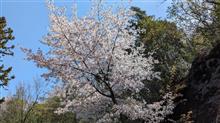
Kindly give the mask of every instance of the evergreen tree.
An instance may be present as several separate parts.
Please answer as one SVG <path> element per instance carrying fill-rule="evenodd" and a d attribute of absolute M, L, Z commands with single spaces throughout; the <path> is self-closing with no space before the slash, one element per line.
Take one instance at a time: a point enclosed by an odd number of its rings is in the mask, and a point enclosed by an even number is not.
<path fill-rule="evenodd" d="M 13 31 L 11 28 L 7 27 L 6 21 L 5 17 L 0 17 L 0 62 L 3 62 L 3 57 L 6 56 L 12 56 L 13 54 L 13 52 L 11 51 L 14 47 L 14 45 L 10 46 L 8 46 L 9 41 L 14 40 L 14 36 L 12 35 Z M 12 79 L 15 77 L 9 75 L 12 69 L 12 67 L 10 67 L 6 68 L 3 63 L 2 65 L 1 63 L 0 68 L 0 87 L 2 87 L 7 86 L 8 82 Z M 4 99 L 4 98 L 0 100 L 0 103 L 5 100 Z"/>
<path fill-rule="evenodd" d="M 160 78 L 161 76 L 161 80 L 157 80 L 146 82 L 146 84 L 150 84 L 150 91 L 152 96 L 150 97 L 145 97 L 153 101 L 160 99 L 160 95 L 166 91 L 167 87 L 169 87 L 173 82 L 177 82 L 183 78 L 187 72 L 187 71 L 189 67 L 189 61 L 191 60 L 190 56 L 191 56 L 187 51 L 191 50 L 188 48 L 186 43 L 184 43 L 182 30 L 178 29 L 178 28 L 175 23 L 167 21 L 167 20 L 156 19 L 152 16 L 148 16 L 144 11 L 137 7 L 131 7 L 131 10 L 135 11 L 136 13 L 131 22 L 132 24 L 131 28 L 132 27 L 136 29 L 140 29 L 142 31 L 138 34 L 138 38 L 135 45 L 139 45 L 139 43 L 144 43 L 145 47 L 145 52 L 147 56 L 149 51 L 150 52 L 154 52 L 153 57 L 158 60 L 159 60 L 159 63 L 154 65 L 155 71 L 160 71 L 161 73 Z"/>

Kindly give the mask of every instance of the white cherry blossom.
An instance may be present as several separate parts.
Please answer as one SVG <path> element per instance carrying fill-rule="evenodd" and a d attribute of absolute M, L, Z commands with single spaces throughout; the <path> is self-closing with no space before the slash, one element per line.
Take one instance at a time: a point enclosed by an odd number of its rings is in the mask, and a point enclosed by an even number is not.
<path fill-rule="evenodd" d="M 49 52 L 45 53 L 41 50 L 39 50 L 35 53 L 28 49 L 23 49 L 27 54 L 29 60 L 33 60 L 40 67 L 48 69 L 48 72 L 42 75 L 47 79 L 54 78 L 61 80 L 63 84 L 59 94 L 63 100 L 64 107 L 57 110 L 57 113 L 62 113 L 68 111 L 75 112 L 78 118 L 90 119 L 97 120 L 97 122 L 112 122 L 112 119 L 118 120 L 121 114 L 126 116 L 132 120 L 141 119 L 148 121 L 147 119 L 155 116 L 158 112 L 153 112 L 153 110 L 160 110 L 157 108 L 164 108 L 161 111 L 162 115 L 157 116 L 157 121 L 161 120 L 164 116 L 172 111 L 172 108 L 165 108 L 160 105 L 163 102 L 159 102 L 148 105 L 139 95 L 140 89 L 147 88 L 142 81 L 146 79 L 150 80 L 154 78 L 159 78 L 159 72 L 153 72 L 153 64 L 159 62 L 151 57 L 146 57 L 143 55 L 144 47 L 134 47 L 138 31 L 131 28 L 127 29 L 130 25 L 129 21 L 134 13 L 126 8 L 107 7 L 104 3 L 95 1 L 88 16 L 82 17 L 77 17 L 75 8 L 73 11 L 73 17 L 67 17 L 63 8 L 59 8 L 50 3 L 48 7 L 50 10 L 50 28 L 49 33 L 43 38 L 43 43 L 49 47 Z M 172 105 L 172 101 L 169 99 L 167 107 Z"/>

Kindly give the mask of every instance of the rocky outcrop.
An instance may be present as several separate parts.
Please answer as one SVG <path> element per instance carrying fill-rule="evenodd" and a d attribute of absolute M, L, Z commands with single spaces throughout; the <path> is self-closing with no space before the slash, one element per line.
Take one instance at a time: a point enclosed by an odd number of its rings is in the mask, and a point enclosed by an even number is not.
<path fill-rule="evenodd" d="M 219 44 L 207 54 L 203 54 L 197 57 L 192 64 L 192 65 L 191 69 L 186 79 L 178 84 L 175 88 L 179 88 L 178 91 L 180 94 L 180 96 L 176 98 L 175 102 L 177 103 L 177 106 L 174 111 L 174 115 L 172 117 L 174 121 L 192 123 L 220 123 L 220 44 Z"/>

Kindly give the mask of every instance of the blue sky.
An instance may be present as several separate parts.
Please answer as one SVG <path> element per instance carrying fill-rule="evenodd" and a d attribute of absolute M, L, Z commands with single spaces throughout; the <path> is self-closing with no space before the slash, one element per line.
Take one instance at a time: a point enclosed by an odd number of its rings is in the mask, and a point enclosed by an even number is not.
<path fill-rule="evenodd" d="M 25 55 L 20 49 L 20 47 L 30 48 L 34 50 L 39 48 L 47 50 L 47 47 L 41 44 L 40 41 L 44 35 L 47 35 L 49 23 L 48 18 L 48 13 L 46 5 L 45 0 L 0 0 L 0 16 L 5 16 L 7 21 L 8 26 L 14 30 L 13 34 L 15 37 L 13 44 L 17 47 L 13 50 L 15 54 L 13 57 L 7 57 L 3 58 L 5 66 L 12 66 L 13 68 L 12 74 L 15 75 L 16 78 L 10 82 L 7 90 L 0 89 L 0 97 L 7 95 L 14 92 L 17 84 L 22 81 L 29 84 L 33 83 L 33 78 L 39 78 L 42 73 L 46 71 L 46 70 L 39 68 L 32 62 L 25 60 Z M 171 4 L 169 0 L 164 3 L 163 4 L 163 0 L 133 0 L 131 6 L 137 6 L 146 11 L 148 15 L 153 15 L 158 18 L 166 18 L 166 9 Z M 79 17 L 85 15 L 89 9 L 91 3 L 90 0 L 53 0 L 56 4 L 62 6 L 67 6 L 69 9 L 73 5 L 74 1 L 77 3 L 78 13 Z M 107 0 L 108 4 L 111 4 L 120 0 Z"/>

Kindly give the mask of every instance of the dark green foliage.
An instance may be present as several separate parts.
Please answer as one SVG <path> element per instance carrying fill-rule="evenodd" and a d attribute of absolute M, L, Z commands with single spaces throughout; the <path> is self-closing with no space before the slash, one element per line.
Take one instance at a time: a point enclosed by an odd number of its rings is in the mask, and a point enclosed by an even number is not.
<path fill-rule="evenodd" d="M 2 57 L 9 55 L 13 56 L 13 52 L 11 50 L 15 47 L 12 45 L 13 46 L 8 46 L 8 42 L 12 40 L 14 40 L 14 36 L 12 35 L 12 31 L 13 32 L 11 28 L 5 27 L 7 26 L 6 21 L 7 20 L 3 17 L 0 17 L 0 62 L 3 62 Z M 2 87 L 7 86 L 9 81 L 15 77 L 9 75 L 12 69 L 12 67 L 5 68 L 4 64 L 0 65 L 0 87 Z M 4 100 L 4 99 L 3 97 L 0 101 L 0 105 Z"/>
<path fill-rule="evenodd" d="M 184 77 L 187 71 L 189 66 L 188 62 L 191 60 L 190 56 L 191 56 L 188 52 L 189 48 L 188 48 L 186 43 L 182 40 L 183 36 L 182 30 L 178 29 L 175 23 L 170 22 L 166 20 L 155 19 L 153 16 L 150 16 L 146 15 L 145 11 L 143 11 L 139 8 L 135 7 L 130 8 L 137 13 L 136 14 L 131 22 L 133 27 L 137 29 L 144 30 L 139 33 L 139 36 L 136 44 L 139 46 L 140 42 L 144 43 L 146 49 L 146 55 L 148 55 L 147 53 L 152 52 L 154 53 L 153 56 L 155 59 L 159 60 L 159 64 L 155 64 L 155 71 L 157 71 L 161 72 L 161 80 L 155 80 L 152 82 L 146 82 L 147 86 L 150 87 L 151 97 L 147 100 L 153 101 L 158 100 L 158 97 L 159 99 L 162 91 L 162 93 L 166 91 L 167 87 L 169 87 L 173 81 L 178 81 L 183 77 Z M 136 21 L 137 23 L 134 22 Z"/>
<path fill-rule="evenodd" d="M 14 40 L 14 36 L 12 35 L 12 31 L 13 32 L 11 28 L 5 27 L 7 26 L 6 21 L 7 20 L 3 17 L 0 17 L 0 62 L 2 62 L 2 57 L 6 56 L 7 55 L 13 55 L 13 52 L 11 50 L 15 47 L 12 45 L 13 46 L 8 46 L 8 42 L 12 40 Z M 14 78 L 14 76 L 10 76 L 9 73 L 11 72 L 12 68 L 12 67 L 7 68 L 6 69 L 4 65 L 1 65 L 0 68 L 0 86 L 7 86 L 8 82 L 12 79 Z"/>

